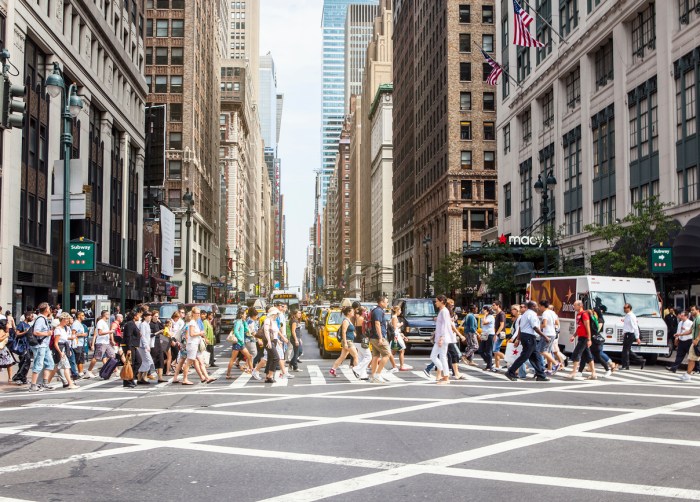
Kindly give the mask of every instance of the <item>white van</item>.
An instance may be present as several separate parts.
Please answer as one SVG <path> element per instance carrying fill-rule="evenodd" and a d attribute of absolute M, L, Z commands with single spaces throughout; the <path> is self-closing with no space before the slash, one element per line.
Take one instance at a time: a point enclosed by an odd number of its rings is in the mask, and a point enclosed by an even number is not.
<path fill-rule="evenodd" d="M 637 317 L 640 330 L 641 345 L 634 344 L 632 350 L 646 356 L 652 362 L 660 355 L 668 354 L 667 328 L 662 316 L 655 283 L 652 279 L 596 276 L 576 276 L 532 279 L 529 288 L 529 298 L 537 302 L 545 298 L 554 308 L 560 319 L 561 331 L 559 342 L 566 352 L 572 352 L 575 344 L 569 341 L 575 330 L 575 312 L 573 304 L 576 300 L 583 300 L 585 308 L 600 308 L 604 315 L 604 323 L 601 333 L 606 338 L 605 351 L 611 353 L 621 352 L 624 335 L 622 330 L 624 314 L 623 305 L 629 303 Z"/>

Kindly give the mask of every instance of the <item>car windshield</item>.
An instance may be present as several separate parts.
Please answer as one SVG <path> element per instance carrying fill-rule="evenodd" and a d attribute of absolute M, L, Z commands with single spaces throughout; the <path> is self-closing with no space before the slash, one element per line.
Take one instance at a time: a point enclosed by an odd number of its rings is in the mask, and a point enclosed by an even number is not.
<path fill-rule="evenodd" d="M 163 305 L 159 307 L 159 313 L 160 319 L 169 319 L 173 316 L 171 315 L 178 310 L 178 308 L 177 304 L 171 304 L 167 305 Z"/>
<path fill-rule="evenodd" d="M 625 303 L 629 303 L 637 317 L 660 317 L 658 301 L 656 295 L 650 294 L 620 293 L 598 292 L 591 292 L 591 305 L 595 308 L 600 307 L 605 314 L 625 316 L 623 307 Z"/>
<path fill-rule="evenodd" d="M 330 325 L 340 325 L 342 322 L 344 317 L 341 312 L 331 312 L 328 317 L 327 324 Z"/>
<path fill-rule="evenodd" d="M 238 311 L 238 307 L 236 306 L 225 306 L 219 308 L 221 314 L 224 315 L 236 315 Z"/>
<path fill-rule="evenodd" d="M 426 300 L 424 301 L 407 301 L 405 305 L 406 312 L 404 314 L 405 317 L 432 317 L 436 316 L 434 304 L 431 300 Z"/>

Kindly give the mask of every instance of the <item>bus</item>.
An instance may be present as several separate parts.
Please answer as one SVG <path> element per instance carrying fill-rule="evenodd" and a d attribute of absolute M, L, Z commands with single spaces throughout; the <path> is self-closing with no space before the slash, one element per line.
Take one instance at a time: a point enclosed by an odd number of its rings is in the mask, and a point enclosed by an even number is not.
<path fill-rule="evenodd" d="M 275 290 L 272 292 L 271 299 L 272 304 L 279 303 L 284 303 L 288 305 L 288 311 L 299 310 L 301 305 L 301 295 L 300 291 L 288 289 L 289 290 Z"/>

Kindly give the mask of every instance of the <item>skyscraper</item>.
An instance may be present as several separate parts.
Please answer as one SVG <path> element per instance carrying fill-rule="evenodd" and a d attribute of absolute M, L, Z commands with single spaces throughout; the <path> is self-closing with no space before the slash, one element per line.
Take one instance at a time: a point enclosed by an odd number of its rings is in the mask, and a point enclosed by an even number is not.
<path fill-rule="evenodd" d="M 374 19 L 379 15 L 379 5 L 366 5 L 350 4 L 348 8 L 345 27 L 345 91 L 344 98 L 345 109 L 348 110 L 351 95 L 362 94 L 364 69 L 368 45 L 372 39 Z"/>
<path fill-rule="evenodd" d="M 345 30 L 348 8 L 350 4 L 365 5 L 377 5 L 378 0 L 324 0 L 322 23 L 323 32 L 322 103 L 322 170 L 320 174 L 321 190 L 321 207 L 325 202 L 326 194 L 334 167 L 340 134 L 342 129 L 345 112 Z M 371 36 L 371 28 L 365 42 L 365 47 Z"/>

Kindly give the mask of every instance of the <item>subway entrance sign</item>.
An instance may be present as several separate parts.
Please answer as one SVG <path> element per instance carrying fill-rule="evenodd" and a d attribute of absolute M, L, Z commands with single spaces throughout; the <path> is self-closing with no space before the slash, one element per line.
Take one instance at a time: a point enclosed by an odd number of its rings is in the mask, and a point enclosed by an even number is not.
<path fill-rule="evenodd" d="M 95 271 L 95 242 L 86 240 L 77 240 L 69 242 L 69 266 L 71 271 Z"/>
<path fill-rule="evenodd" d="M 655 247 L 650 249 L 650 270 L 652 274 L 669 274 L 673 273 L 673 257 L 672 248 L 668 247 Z"/>

